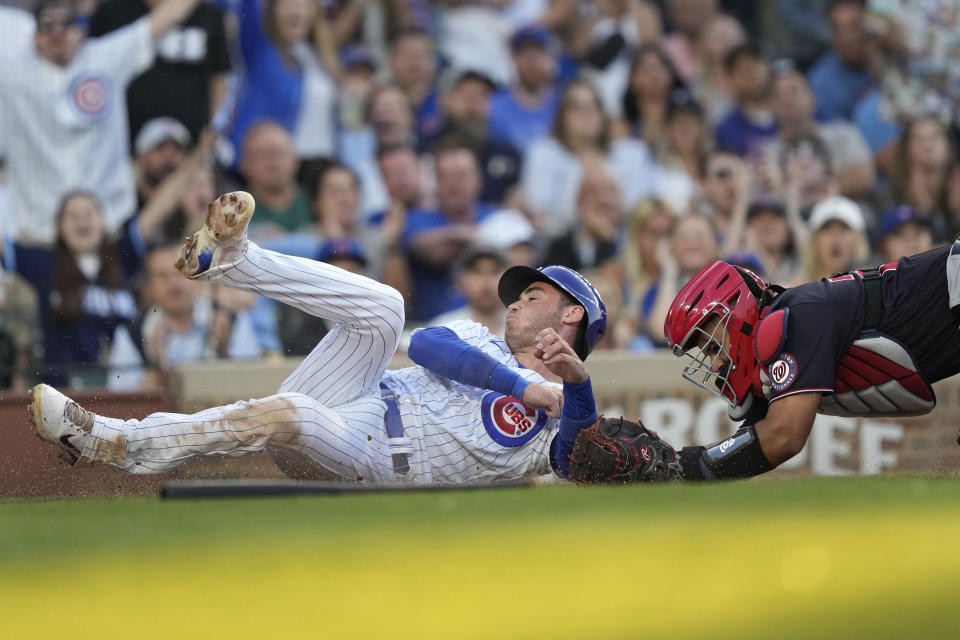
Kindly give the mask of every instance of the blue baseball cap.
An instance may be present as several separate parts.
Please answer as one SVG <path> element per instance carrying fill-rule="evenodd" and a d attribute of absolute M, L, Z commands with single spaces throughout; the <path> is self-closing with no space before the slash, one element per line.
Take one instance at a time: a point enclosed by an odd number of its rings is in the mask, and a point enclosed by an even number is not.
<path fill-rule="evenodd" d="M 341 51 L 340 58 L 340 62 L 343 68 L 350 69 L 360 66 L 366 66 L 372 71 L 376 71 L 376 63 L 372 54 L 366 46 L 357 44 L 348 46 Z"/>
<path fill-rule="evenodd" d="M 915 209 L 907 205 L 902 205 L 888 211 L 883 217 L 880 227 L 880 234 L 883 239 L 904 224 L 911 222 L 923 225 L 924 223 L 919 216 Z"/>
<path fill-rule="evenodd" d="M 759 257 L 755 253 L 748 251 L 741 251 L 731 254 L 722 260 L 727 263 L 734 266 L 743 267 L 752 271 L 759 276 L 764 276 L 765 269 Z"/>
<path fill-rule="evenodd" d="M 515 51 L 520 48 L 528 44 L 535 44 L 545 49 L 549 49 L 553 42 L 553 38 L 549 30 L 539 25 L 530 25 L 521 28 L 514 32 L 511 38 L 510 43 L 511 50 Z"/>
<path fill-rule="evenodd" d="M 361 247 L 357 241 L 351 238 L 337 238 L 326 242 L 320 247 L 316 260 L 323 262 L 329 262 L 333 260 L 339 260 L 350 259 L 358 261 L 365 267 L 368 263 L 366 257 Z"/>

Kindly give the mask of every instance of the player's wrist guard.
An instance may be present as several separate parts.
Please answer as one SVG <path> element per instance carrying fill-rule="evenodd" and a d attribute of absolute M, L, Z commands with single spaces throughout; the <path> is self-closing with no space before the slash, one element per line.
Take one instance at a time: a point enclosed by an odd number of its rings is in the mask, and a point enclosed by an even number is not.
<path fill-rule="evenodd" d="M 702 481 L 737 479 L 750 477 L 764 473 L 774 468 L 763 452 L 754 427 L 750 425 L 741 428 L 733 436 L 711 447 L 691 446 L 685 447 L 680 451 L 679 458 L 685 480 Z"/>

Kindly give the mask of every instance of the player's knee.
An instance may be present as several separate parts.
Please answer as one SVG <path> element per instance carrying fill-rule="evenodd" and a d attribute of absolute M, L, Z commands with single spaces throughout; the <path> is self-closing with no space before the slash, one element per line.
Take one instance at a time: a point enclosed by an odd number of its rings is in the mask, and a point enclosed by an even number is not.
<path fill-rule="evenodd" d="M 397 290 L 384 284 L 381 291 L 381 303 L 385 308 L 385 312 L 382 317 L 395 329 L 399 332 L 403 329 L 405 314 L 405 303 L 402 294 Z"/>

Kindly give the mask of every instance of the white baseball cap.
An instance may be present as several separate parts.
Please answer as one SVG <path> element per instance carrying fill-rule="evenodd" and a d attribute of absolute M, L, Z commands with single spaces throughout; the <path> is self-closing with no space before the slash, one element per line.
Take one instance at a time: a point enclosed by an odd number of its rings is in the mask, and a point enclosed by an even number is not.
<path fill-rule="evenodd" d="M 505 251 L 519 244 L 533 242 L 535 237 L 535 230 L 527 217 L 517 210 L 509 209 L 501 209 L 492 213 L 481 221 L 478 226 L 475 241 L 478 245 L 483 245 Z"/>
<path fill-rule="evenodd" d="M 809 228 L 813 232 L 817 231 L 830 221 L 837 220 L 846 224 L 849 228 L 858 232 L 863 232 L 865 228 L 865 220 L 860 206 L 853 201 L 843 196 L 832 196 L 823 200 L 814 206 L 808 221 Z"/>
<path fill-rule="evenodd" d="M 134 145 L 135 154 L 139 155 L 152 150 L 167 141 L 175 141 L 183 148 L 189 147 L 191 142 L 191 136 L 187 128 L 177 119 L 170 117 L 159 117 L 147 121 L 141 128 L 136 137 Z"/>

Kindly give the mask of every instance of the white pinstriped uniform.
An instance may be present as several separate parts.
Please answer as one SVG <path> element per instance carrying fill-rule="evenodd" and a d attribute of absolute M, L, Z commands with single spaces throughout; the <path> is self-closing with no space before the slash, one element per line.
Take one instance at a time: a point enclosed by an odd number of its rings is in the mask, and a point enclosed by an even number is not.
<path fill-rule="evenodd" d="M 416 463 L 423 482 L 483 481 L 521 477 L 528 474 L 542 475 L 550 472 L 549 449 L 559 423 L 542 412 L 525 411 L 529 425 L 523 432 L 510 417 L 521 416 L 522 406 L 497 393 L 458 383 L 418 366 L 385 372 L 384 383 L 397 395 L 405 436 L 418 444 L 410 464 Z M 463 340 L 500 362 L 517 369 L 526 380 L 549 385 L 537 372 L 520 367 L 504 341 L 479 324 L 467 319 L 445 325 Z"/>
<path fill-rule="evenodd" d="M 383 483 L 509 479 L 549 471 L 549 447 L 558 422 L 492 392 L 465 386 L 417 367 L 384 373 L 399 341 L 403 323 L 403 300 L 399 293 L 388 286 L 320 262 L 267 251 L 250 242 L 245 257 L 235 264 L 211 268 L 203 277 L 231 287 L 264 295 L 338 323 L 283 383 L 275 396 L 205 410 L 195 414 L 155 413 L 139 421 L 96 417 L 91 445 L 84 450 L 81 459 L 105 462 L 136 474 L 167 471 L 198 455 L 239 455 L 266 449 L 286 472 L 308 478 L 317 465 L 344 478 Z M 460 337 L 504 363 L 519 368 L 504 342 L 473 322 L 461 321 L 450 326 Z M 404 438 L 388 439 L 384 423 L 385 403 L 381 398 L 380 379 L 395 394 L 404 425 Z M 402 476 L 395 472 L 391 455 L 408 453 L 410 471 Z M 536 372 L 519 369 L 528 380 L 545 382 Z"/>

